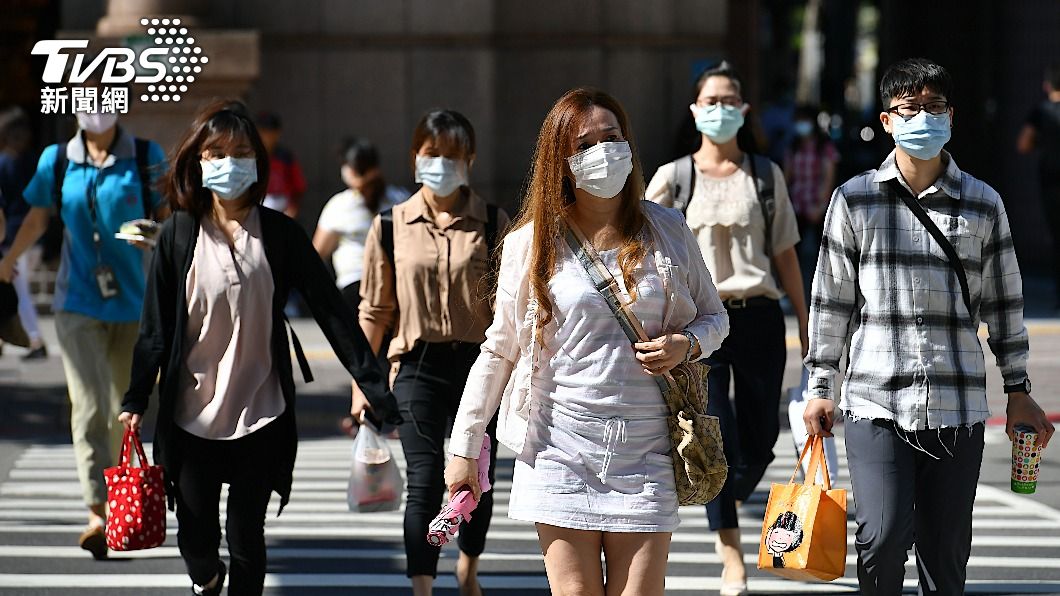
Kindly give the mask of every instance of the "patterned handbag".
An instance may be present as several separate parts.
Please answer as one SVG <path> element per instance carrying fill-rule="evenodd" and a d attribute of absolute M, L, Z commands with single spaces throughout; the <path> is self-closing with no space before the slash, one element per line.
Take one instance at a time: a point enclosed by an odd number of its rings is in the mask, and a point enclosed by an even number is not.
<path fill-rule="evenodd" d="M 161 465 L 149 466 L 138 432 L 126 430 L 123 438 L 121 464 L 104 470 L 108 493 L 108 513 L 106 527 L 107 548 L 117 551 L 125 551 L 147 549 L 159 546 L 166 540 L 166 504 L 163 469 Z M 139 467 L 131 466 L 131 450 L 135 446 Z"/>
<path fill-rule="evenodd" d="M 684 362 L 664 375 L 654 377 L 671 412 L 667 420 L 672 450 L 671 455 L 673 463 L 679 505 L 702 505 L 714 499 L 725 484 L 728 467 L 724 453 L 719 418 L 705 414 L 708 399 L 706 382 L 709 366 L 700 362 Z M 629 310 L 621 298 L 617 281 L 601 260 L 597 252 L 576 227 L 568 221 L 565 234 L 566 241 L 585 269 L 593 284 L 605 299 L 622 329 L 632 343 L 650 341 L 638 319 Z"/>

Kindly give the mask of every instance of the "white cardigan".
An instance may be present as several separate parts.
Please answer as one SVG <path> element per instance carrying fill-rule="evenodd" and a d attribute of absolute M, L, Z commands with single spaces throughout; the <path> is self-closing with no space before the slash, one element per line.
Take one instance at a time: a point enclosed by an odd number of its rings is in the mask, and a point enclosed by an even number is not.
<path fill-rule="evenodd" d="M 531 379 L 538 366 L 538 343 L 535 338 L 540 332 L 535 326 L 537 304 L 529 284 L 529 269 L 534 226 L 528 225 L 508 233 L 504 241 L 493 322 L 487 330 L 481 353 L 470 371 L 454 423 L 449 448 L 451 454 L 471 458 L 478 458 L 487 424 L 499 407 L 497 439 L 517 453 L 521 453 L 527 432 L 531 401 Z M 646 201 L 641 202 L 654 241 L 655 261 L 667 295 L 673 296 L 667 303 L 670 333 L 688 329 L 699 340 L 704 358 L 717 350 L 728 333 L 728 317 L 704 261 L 697 241 L 678 211 Z"/>

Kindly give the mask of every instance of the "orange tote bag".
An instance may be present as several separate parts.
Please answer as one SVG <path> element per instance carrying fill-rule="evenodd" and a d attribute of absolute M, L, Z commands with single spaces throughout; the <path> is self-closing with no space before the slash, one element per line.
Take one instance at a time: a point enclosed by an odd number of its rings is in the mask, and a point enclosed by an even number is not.
<path fill-rule="evenodd" d="M 834 580 L 844 575 L 847 549 L 847 502 L 845 490 L 831 488 L 822 438 L 810 436 L 804 448 L 791 480 L 788 484 L 773 484 L 769 495 L 760 542 L 758 567 L 785 578 L 797 580 Z M 808 484 L 796 484 L 795 479 L 808 452 L 810 456 L 806 477 Z M 818 466 L 823 466 L 823 487 L 816 484 Z"/>

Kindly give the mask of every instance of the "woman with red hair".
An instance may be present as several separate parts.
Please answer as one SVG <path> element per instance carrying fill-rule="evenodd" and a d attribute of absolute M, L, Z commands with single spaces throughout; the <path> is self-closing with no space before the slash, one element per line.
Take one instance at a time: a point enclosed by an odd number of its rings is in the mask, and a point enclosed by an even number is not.
<path fill-rule="evenodd" d="M 684 361 L 701 359 L 717 349 L 727 332 L 727 318 L 695 240 L 677 212 L 643 201 L 644 184 L 628 120 L 620 104 L 605 92 L 576 88 L 559 99 L 546 117 L 540 132 L 523 212 L 504 242 L 496 294 L 495 317 L 467 383 L 449 442 L 453 458 L 445 473 L 451 492 L 467 484 L 478 495 L 476 460 L 488 421 L 498 411 L 497 438 L 517 453 L 509 517 L 536 523 L 552 593 L 604 594 L 608 593 L 662 594 L 670 537 L 679 520 L 666 419 L 669 412 L 654 378 Z M 582 251 L 597 254 L 616 280 L 621 297 L 654 340 L 631 345 L 566 238 L 568 227 L 585 239 Z"/>

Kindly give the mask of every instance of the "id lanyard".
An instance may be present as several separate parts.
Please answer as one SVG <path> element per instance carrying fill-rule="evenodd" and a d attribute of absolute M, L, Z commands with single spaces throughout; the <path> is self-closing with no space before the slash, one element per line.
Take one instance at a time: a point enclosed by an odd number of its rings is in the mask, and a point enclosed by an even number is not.
<path fill-rule="evenodd" d="M 84 131 L 81 131 L 81 139 L 86 160 L 96 169 L 95 175 L 91 181 L 86 184 L 85 195 L 92 225 L 93 239 L 97 257 L 97 265 L 101 264 L 102 260 L 101 252 L 102 238 L 99 228 L 96 208 L 97 196 L 100 178 L 104 175 L 105 166 L 97 165 L 90 156 L 85 138 Z M 108 157 L 113 156 L 113 150 L 121 134 L 121 130 L 117 129 L 113 140 L 102 162 L 105 164 Z"/>

